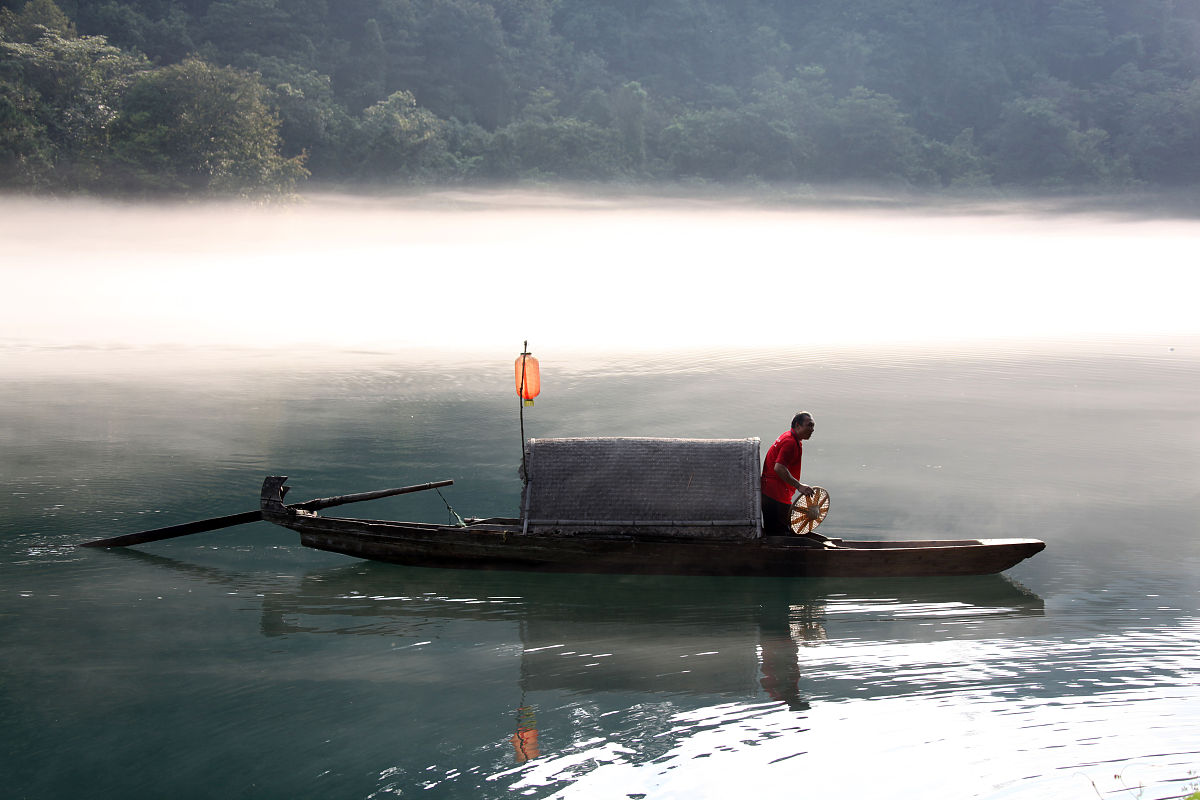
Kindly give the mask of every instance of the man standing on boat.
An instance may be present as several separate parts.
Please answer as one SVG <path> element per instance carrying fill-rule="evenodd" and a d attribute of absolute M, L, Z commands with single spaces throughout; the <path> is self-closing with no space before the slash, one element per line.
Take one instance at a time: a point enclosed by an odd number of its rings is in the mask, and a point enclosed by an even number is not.
<path fill-rule="evenodd" d="M 798 491 L 807 497 L 813 495 L 813 489 L 799 481 L 804 441 L 810 438 L 815 428 L 813 417 L 809 412 L 800 412 L 793 418 L 790 429 L 779 436 L 767 451 L 761 479 L 762 507 L 764 526 L 764 535 L 791 535 L 790 514 L 794 493 Z"/>

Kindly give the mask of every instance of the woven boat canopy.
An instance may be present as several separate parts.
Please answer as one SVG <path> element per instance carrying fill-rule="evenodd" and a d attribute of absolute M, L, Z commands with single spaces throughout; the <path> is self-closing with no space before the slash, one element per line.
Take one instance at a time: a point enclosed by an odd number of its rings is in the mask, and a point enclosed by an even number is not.
<path fill-rule="evenodd" d="M 527 532 L 574 534 L 627 534 L 659 537 L 713 539 L 749 539 L 761 536 L 759 439 L 597 438 L 529 439 L 527 445 L 527 470 L 529 479 L 522 498 L 522 519 Z"/>

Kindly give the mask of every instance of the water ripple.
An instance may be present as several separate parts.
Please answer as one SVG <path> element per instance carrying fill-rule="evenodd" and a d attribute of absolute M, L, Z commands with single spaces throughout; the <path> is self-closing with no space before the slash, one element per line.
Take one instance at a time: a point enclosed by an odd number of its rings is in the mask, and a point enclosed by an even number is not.
<path fill-rule="evenodd" d="M 1196 756 L 1200 753 L 1200 691 L 1191 686 L 1168 697 L 1128 691 L 1104 699 L 1065 697 L 1053 705 L 1034 700 L 998 703 L 986 694 L 963 693 L 952 702 L 931 706 L 914 697 L 873 699 L 813 708 L 801 716 L 776 708 L 730 704 L 674 715 L 671 747 L 654 758 L 642 758 L 611 740 L 592 738 L 527 766 L 494 774 L 491 780 L 513 780 L 509 788 L 531 796 L 562 798 L 620 797 L 675 798 L 714 798 L 777 790 L 781 786 L 803 787 L 804 797 L 838 797 L 859 794 L 880 798 L 959 800 L 966 798 L 1092 798 L 1128 791 L 1144 797 L 1174 796 L 1195 777 Z M 1065 748 L 1091 757 L 1064 765 L 1060 759 Z M 1120 714 L 1125 722 L 1114 728 L 1111 715 Z M 914 768 L 918 765 L 937 765 L 935 769 Z"/>

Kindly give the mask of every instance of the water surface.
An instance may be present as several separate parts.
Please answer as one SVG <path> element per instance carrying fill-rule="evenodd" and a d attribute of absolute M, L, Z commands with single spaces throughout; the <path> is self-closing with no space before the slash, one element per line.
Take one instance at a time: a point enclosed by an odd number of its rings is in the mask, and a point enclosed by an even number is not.
<path fill-rule="evenodd" d="M 1077 286 L 1081 298 L 1163 298 L 1157 324 L 1093 335 L 1039 335 L 1007 310 L 1010 334 L 936 316 L 942 337 L 933 344 L 822 341 L 801 324 L 752 331 L 701 315 L 696 290 L 761 309 L 771 292 L 725 270 L 716 288 L 680 290 L 681 303 L 651 304 L 655 292 L 688 285 L 686 267 L 636 259 L 613 242 L 597 247 L 626 259 L 609 271 L 533 262 L 525 274 L 540 299 L 561 271 L 579 317 L 529 317 L 543 330 L 541 395 L 525 418 L 528 435 L 756 436 L 772 440 L 796 409 L 816 414 L 817 433 L 806 450 L 804 479 L 828 488 L 833 503 L 824 531 L 837 537 L 1038 537 L 1049 547 L 1003 576 L 938 580 L 777 580 L 463 573 L 372 564 L 300 547 L 293 533 L 261 523 L 119 551 L 80 550 L 76 543 L 98 537 L 252 509 L 265 474 L 287 474 L 297 499 L 449 478 L 456 484 L 433 492 L 348 507 L 367 516 L 443 521 L 451 516 L 516 514 L 520 439 L 510 373 L 522 324 L 484 310 L 490 289 L 452 277 L 472 265 L 432 227 L 442 284 L 454 283 L 450 307 L 481 310 L 457 327 L 418 327 L 389 299 L 397 340 L 424 336 L 428 347 L 371 346 L 379 320 L 334 312 L 353 348 L 324 339 L 335 323 L 304 313 L 327 296 L 276 263 L 251 264 L 306 231 L 193 235 L 144 250 L 120 236 L 132 210 L 88 209 L 119 221 L 97 227 L 89 244 L 31 244 L 46 272 L 27 271 L 16 293 L 22 313 L 0 322 L 0 761 L 13 797 L 722 797 L 782 787 L 805 797 L 1175 797 L 1193 790 L 1200 767 L 1200 349 L 1180 311 L 1191 278 L 1152 263 L 1142 275 L 1169 284 L 1102 287 L 1049 273 L 1045 286 Z M 208 281 L 208 313 L 176 306 L 178 326 L 159 325 L 173 294 L 117 282 L 120 262 Z M 1120 235 L 1068 220 L 1073 241 L 1098 254 L 1120 236 L 1144 237 L 1163 253 L 1196 230 L 1184 223 L 1122 221 Z M 254 306 L 241 291 L 279 286 L 283 302 L 262 313 L 283 336 L 260 349 L 243 340 Z M 327 252 L 351 250 L 364 229 L 383 239 L 387 220 L 421 228 L 392 205 L 356 209 L 355 237 L 328 235 Z M 1066 258 L 1045 259 L 1046 218 L 999 216 L 991 240 L 1007 227 L 1032 228 L 1039 246 L 1018 253 L 1029 281 Z M 542 259 L 542 244 L 486 215 L 483 230 L 459 218 L 458 237 L 512 246 Z M 712 237 L 821 221 L 707 211 Z M 701 347 L 605 347 L 643 340 L 635 311 L 655 305 L 657 330 L 697 335 Z M 1012 301 L 1011 269 L 977 265 L 972 282 Z M 27 309 L 53 285 L 82 317 Z M 844 229 L 892 240 L 877 215 L 839 218 Z M 775 243 L 772 279 L 810 273 Z M 1055 292 L 1064 319 L 1100 320 Z M 444 354 L 442 336 L 495 335 Z M 859 263 L 833 283 L 890 273 Z M 815 294 L 812 303 L 854 309 L 858 301 Z M 908 219 L 927 232 L 967 222 Z M 633 305 L 612 312 L 613 279 Z M 958 239 L 926 260 L 952 263 Z M 370 309 L 384 308 L 381 292 L 361 292 Z M 889 292 L 911 300 L 899 271 Z"/>

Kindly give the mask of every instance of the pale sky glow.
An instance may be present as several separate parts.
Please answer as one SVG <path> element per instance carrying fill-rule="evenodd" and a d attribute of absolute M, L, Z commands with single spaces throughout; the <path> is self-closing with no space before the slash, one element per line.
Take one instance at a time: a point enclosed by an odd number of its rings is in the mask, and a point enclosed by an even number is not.
<path fill-rule="evenodd" d="M 989 214 L 944 216 L 916 212 L 783 210 L 682 202 L 631 206 L 585 202 L 498 204 L 488 210 L 460 209 L 443 199 L 432 209 L 416 200 L 339 201 L 325 198 L 283 208 L 233 206 L 142 207 L 0 199 L 3 295 L 0 341 L 57 346 L 187 346 L 504 349 L 527 338 L 563 348 L 653 350 L 696 347 L 849 346 L 888 343 L 948 343 L 983 339 L 1129 337 L 1200 334 L 1195 304 L 1200 282 L 1193 264 L 1200 224 L 1189 220 L 1139 221 L 1084 215 Z"/>

